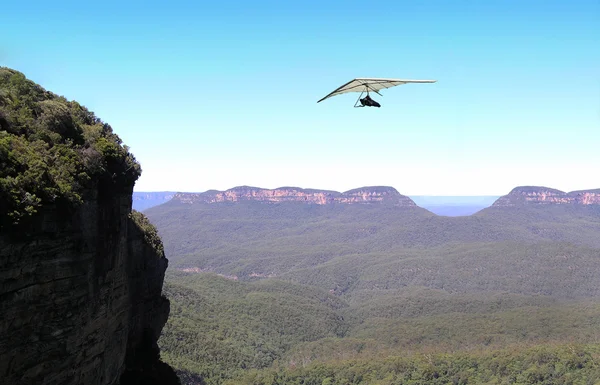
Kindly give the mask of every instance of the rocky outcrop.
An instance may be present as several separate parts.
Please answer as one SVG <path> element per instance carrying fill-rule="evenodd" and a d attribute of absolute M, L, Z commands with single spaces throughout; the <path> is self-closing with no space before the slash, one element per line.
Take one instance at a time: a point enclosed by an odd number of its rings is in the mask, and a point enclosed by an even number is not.
<path fill-rule="evenodd" d="M 545 187 L 524 186 L 515 188 L 508 194 L 495 201 L 492 207 L 508 207 L 529 204 L 546 205 L 550 204 L 563 205 L 600 205 L 600 189 L 575 191 L 566 193 L 562 191 Z"/>
<path fill-rule="evenodd" d="M 397 190 L 391 187 L 363 187 L 343 192 L 336 202 L 341 203 L 392 203 L 398 206 L 404 206 L 417 207 L 416 203 L 408 197 L 400 194 Z"/>
<path fill-rule="evenodd" d="M 205 204 L 227 202 L 255 201 L 268 203 L 299 202 L 322 205 L 335 203 L 350 204 L 384 203 L 399 206 L 416 207 L 417 205 L 409 198 L 402 195 L 392 187 L 366 187 L 350 190 L 342 193 L 334 191 L 296 188 L 297 187 L 282 187 L 274 189 L 267 189 L 245 186 L 241 186 L 224 191 L 210 190 L 203 193 L 178 193 L 173 197 L 174 201 L 186 204 L 205 203 Z"/>

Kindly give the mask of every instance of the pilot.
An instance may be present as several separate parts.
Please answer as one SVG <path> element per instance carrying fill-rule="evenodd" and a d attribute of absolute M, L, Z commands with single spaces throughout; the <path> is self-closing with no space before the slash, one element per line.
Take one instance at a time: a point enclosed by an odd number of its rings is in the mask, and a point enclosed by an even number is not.
<path fill-rule="evenodd" d="M 360 101 L 363 107 L 364 106 L 377 107 L 381 107 L 381 105 L 377 102 L 375 101 L 367 94 L 365 98 L 361 98 Z"/>

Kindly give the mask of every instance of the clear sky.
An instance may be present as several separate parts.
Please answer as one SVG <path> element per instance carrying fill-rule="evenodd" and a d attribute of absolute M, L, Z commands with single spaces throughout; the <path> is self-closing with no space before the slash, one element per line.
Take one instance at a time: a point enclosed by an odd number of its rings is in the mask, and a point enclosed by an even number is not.
<path fill-rule="evenodd" d="M 292 186 L 343 191 L 365 185 L 388 185 L 407 195 L 502 195 L 519 185 L 542 185 L 567 191 L 600 187 L 600 0 L 566 0 L 284 1 L 29 1 L 6 1 L 0 26 L 0 64 L 19 70 L 49 90 L 80 102 L 110 124 L 141 162 L 143 171 L 135 191 L 201 191 L 247 185 L 269 188 Z M 317 100 L 354 77 L 437 79 L 437 83 L 399 86 L 382 92 L 382 108 L 352 108 L 358 94 L 340 95 L 317 104 Z"/>

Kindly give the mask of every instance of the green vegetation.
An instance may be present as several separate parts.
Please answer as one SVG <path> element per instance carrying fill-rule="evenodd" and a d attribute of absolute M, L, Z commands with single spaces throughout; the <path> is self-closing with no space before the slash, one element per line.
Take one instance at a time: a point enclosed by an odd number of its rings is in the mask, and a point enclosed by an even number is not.
<path fill-rule="evenodd" d="M 112 192 L 130 192 L 141 171 L 140 166 L 109 125 L 103 122 L 80 104 L 49 92 L 27 79 L 22 73 L 0 66 L 0 229 L 4 232 L 15 230 L 38 212 L 44 205 L 53 204 L 65 210 L 75 208 L 82 202 L 89 191 L 97 190 L 99 200 Z"/>
<path fill-rule="evenodd" d="M 145 240 L 147 244 L 154 248 L 157 252 L 160 257 L 164 257 L 164 246 L 159 236 L 156 228 L 143 213 L 135 210 L 131 210 L 130 217 L 137 226 L 139 227 L 143 234 Z"/>
<path fill-rule="evenodd" d="M 145 212 L 157 227 L 172 268 L 192 267 L 238 278 L 244 281 L 268 276 L 334 291 L 336 295 L 353 296 L 359 291 L 377 291 L 402 289 L 409 286 L 422 286 L 454 293 L 489 291 L 545 295 L 566 298 L 594 297 L 600 295 L 600 289 L 594 277 L 600 276 L 600 265 L 597 258 L 600 241 L 600 213 L 596 207 L 569 208 L 553 207 L 485 211 L 473 217 L 437 217 L 420 208 L 394 208 L 378 206 L 339 205 L 325 206 L 298 204 L 265 204 L 253 202 L 233 204 L 206 204 L 184 205 L 173 201 L 150 209 Z"/>
<path fill-rule="evenodd" d="M 171 272 L 164 289 L 171 302 L 171 311 L 168 322 L 159 341 L 163 359 L 174 367 L 198 374 L 210 380 L 209 385 L 218 379 L 229 378 L 247 369 L 268 367 L 285 352 L 298 343 L 329 337 L 342 336 L 345 332 L 343 321 L 335 310 L 345 305 L 335 297 L 316 289 L 275 281 L 243 283 L 209 274 L 180 276 L 172 283 L 174 276 Z"/>
<path fill-rule="evenodd" d="M 172 270 L 167 274 L 167 292 L 174 308 L 160 341 L 164 359 L 180 371 L 191 385 L 201 376 L 207 384 L 512 384 L 595 384 L 600 378 L 597 359 L 600 345 L 600 290 L 597 284 L 600 273 L 600 211 L 598 207 L 548 206 L 542 207 L 490 208 L 470 217 L 438 217 L 420 208 L 347 205 L 266 204 L 258 202 L 186 205 L 172 201 L 144 212 L 159 229 Z"/>
<path fill-rule="evenodd" d="M 426 352 L 443 356 L 447 366 L 460 365 L 467 355 L 475 363 L 504 349 L 538 345 L 554 355 L 557 344 L 600 342 L 600 303 L 593 300 L 566 301 L 544 296 L 530 296 L 501 293 L 451 294 L 443 291 L 415 287 L 382 293 L 366 291 L 346 301 L 321 289 L 273 279 L 243 282 L 209 273 L 191 274 L 170 271 L 164 291 L 171 301 L 171 314 L 159 341 L 164 361 L 183 372 L 182 378 L 197 376 L 210 385 L 235 379 L 236 383 L 264 383 L 284 375 L 291 382 L 314 377 L 322 381 L 333 375 L 332 380 L 360 361 L 365 368 L 384 378 L 390 375 L 378 366 L 390 357 L 401 357 L 411 369 L 401 375 L 421 376 L 421 365 L 412 361 Z M 450 373 L 462 372 L 462 367 L 443 368 Z M 480 373 L 471 373 L 469 379 L 478 383 Z M 521 355 L 509 355 L 506 360 L 521 360 Z M 519 361 L 514 361 L 511 365 L 524 365 Z M 527 366 L 524 370 L 540 369 Z M 329 373 L 323 377 L 322 369 Z M 299 371 L 290 368 L 305 368 Z"/>
<path fill-rule="evenodd" d="M 255 273 L 271 273 L 266 269 L 275 263 L 276 273 L 325 262 L 331 258 L 351 254 L 396 253 L 411 249 L 422 250 L 436 247 L 459 246 L 467 248 L 472 244 L 518 242 L 527 244 L 548 241 L 600 247 L 600 210 L 596 207 L 534 207 L 523 209 L 504 208 L 500 210 L 491 208 L 471 217 L 438 217 L 420 208 L 350 205 L 315 206 L 298 203 L 267 204 L 254 202 L 187 205 L 172 201 L 149 209 L 145 213 L 157 226 L 165 244 L 166 251 L 176 265 L 221 268 L 220 273 L 238 275 L 241 279 L 255 268 L 263 270 Z"/>
<path fill-rule="evenodd" d="M 532 384 L 597 384 L 600 377 L 600 345 L 552 345 L 521 347 L 515 346 L 501 350 L 445 354 L 441 353 L 425 353 L 364 360 L 345 360 L 323 363 L 314 363 L 304 367 L 275 368 L 263 371 L 251 371 L 242 378 L 224 382 L 227 385 L 239 384 L 244 385 L 345 385 L 349 384 L 392 385 L 501 384 L 527 385 Z"/>

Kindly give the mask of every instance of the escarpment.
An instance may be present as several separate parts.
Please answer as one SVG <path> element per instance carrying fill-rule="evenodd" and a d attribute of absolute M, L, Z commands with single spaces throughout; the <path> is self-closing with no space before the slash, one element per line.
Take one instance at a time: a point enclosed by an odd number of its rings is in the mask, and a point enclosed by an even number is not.
<path fill-rule="evenodd" d="M 282 187 L 274 189 L 268 189 L 245 186 L 241 186 L 224 191 L 209 190 L 203 193 L 176 193 L 172 199 L 177 202 L 186 204 L 252 201 L 268 203 L 297 202 L 322 205 L 331 204 L 389 204 L 397 206 L 416 207 L 416 203 L 409 198 L 400 194 L 397 190 L 391 187 L 380 186 L 359 188 L 343 192 L 325 190 L 305 189 L 294 187 Z"/>
<path fill-rule="evenodd" d="M 527 204 L 542 205 L 554 204 L 557 205 L 600 205 L 600 189 L 586 190 L 567 192 L 545 187 L 527 186 L 515 187 L 510 193 L 500 198 L 494 202 L 493 207 L 504 207 L 519 206 Z"/>
<path fill-rule="evenodd" d="M 139 165 L 111 128 L 82 106 L 46 91 L 16 71 L 0 67 L 0 116 L 4 118 L 0 138 L 0 366 L 2 384 L 120 384 L 137 383 L 148 376 L 153 379 L 142 383 L 175 384 L 179 382 L 173 371 L 160 360 L 156 342 L 169 315 L 169 302 L 162 294 L 163 279 L 168 263 L 155 229 L 144 216 L 131 210 L 133 185 L 141 173 Z"/>

